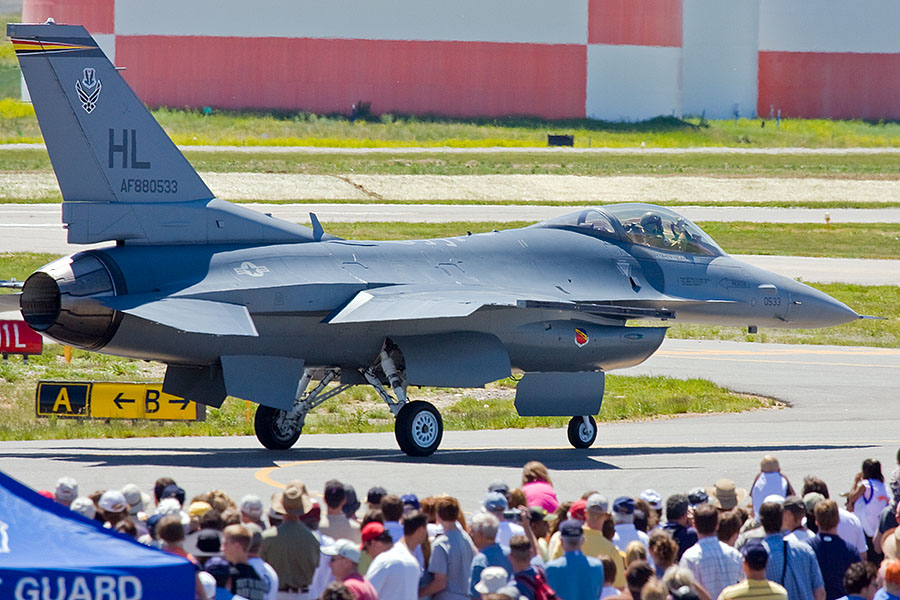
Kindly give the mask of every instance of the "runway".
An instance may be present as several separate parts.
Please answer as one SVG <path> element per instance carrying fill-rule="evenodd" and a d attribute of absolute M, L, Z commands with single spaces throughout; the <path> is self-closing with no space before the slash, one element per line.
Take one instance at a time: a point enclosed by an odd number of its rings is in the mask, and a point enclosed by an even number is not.
<path fill-rule="evenodd" d="M 441 449 L 429 459 L 411 459 L 397 450 L 392 434 L 303 435 L 294 450 L 273 453 L 262 449 L 253 437 L 104 440 L 72 440 L 0 443 L 0 459 L 3 470 L 37 488 L 49 488 L 61 474 L 75 477 L 84 492 L 135 482 L 146 488 L 159 476 L 173 476 L 191 495 L 217 487 L 236 497 L 252 492 L 266 498 L 289 480 L 300 477 L 316 492 L 332 477 L 347 481 L 363 494 L 370 486 L 381 485 L 393 492 L 427 494 L 446 492 L 458 496 L 467 510 L 475 509 L 489 482 L 498 478 L 518 486 L 522 465 L 533 458 L 547 463 L 561 497 L 572 499 L 593 488 L 612 498 L 652 487 L 664 495 L 714 483 L 719 477 L 730 477 L 743 487 L 749 487 L 763 453 L 772 452 L 780 459 L 783 472 L 799 487 L 805 474 L 815 474 L 827 480 L 834 497 L 848 488 L 863 459 L 877 457 L 889 473 L 897 451 L 896 421 L 885 417 L 897 401 L 896 382 L 900 376 L 900 350 L 888 349 L 667 340 L 658 353 L 644 364 L 619 374 L 664 374 L 679 377 L 703 377 L 743 392 L 773 395 L 790 404 L 787 408 L 727 415 L 693 416 L 652 421 L 601 425 L 597 444 L 583 452 L 569 448 L 562 430 L 512 430 L 446 433 Z"/>

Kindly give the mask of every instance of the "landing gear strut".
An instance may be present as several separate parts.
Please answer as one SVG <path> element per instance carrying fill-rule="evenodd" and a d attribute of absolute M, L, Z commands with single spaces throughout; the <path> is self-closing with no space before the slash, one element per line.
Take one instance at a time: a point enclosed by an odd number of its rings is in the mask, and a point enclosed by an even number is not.
<path fill-rule="evenodd" d="M 300 437 L 308 412 L 327 400 L 341 393 L 352 386 L 348 384 L 341 384 L 329 391 L 325 392 L 326 386 L 340 376 L 340 369 L 328 369 L 316 387 L 303 398 L 303 394 L 308 386 L 312 376 L 309 370 L 305 371 L 298 385 L 297 397 L 292 408 L 288 411 L 262 405 L 258 406 L 255 417 L 254 427 L 257 438 L 264 447 L 275 450 L 285 450 L 291 448 Z"/>
<path fill-rule="evenodd" d="M 570 444 L 576 448 L 583 449 L 588 448 L 593 444 L 596 439 L 598 431 L 596 422 L 592 416 L 574 416 L 569 423 L 567 433 Z"/>

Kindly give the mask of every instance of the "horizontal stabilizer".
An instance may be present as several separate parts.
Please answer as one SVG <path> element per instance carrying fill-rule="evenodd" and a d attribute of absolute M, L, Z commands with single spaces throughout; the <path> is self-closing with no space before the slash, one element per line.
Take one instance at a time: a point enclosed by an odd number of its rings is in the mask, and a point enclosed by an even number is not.
<path fill-rule="evenodd" d="M 245 306 L 212 301 L 183 298 L 129 296 L 131 297 L 113 297 L 100 299 L 104 305 L 124 313 L 185 332 L 215 335 L 227 335 L 257 337 L 258 333 L 250 315 Z"/>

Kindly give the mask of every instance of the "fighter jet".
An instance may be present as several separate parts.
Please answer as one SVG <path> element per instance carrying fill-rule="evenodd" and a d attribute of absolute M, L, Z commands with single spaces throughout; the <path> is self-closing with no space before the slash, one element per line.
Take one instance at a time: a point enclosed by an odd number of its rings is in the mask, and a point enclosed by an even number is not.
<path fill-rule="evenodd" d="M 631 326 L 642 320 L 682 321 L 750 327 L 803 328 L 837 325 L 860 318 L 852 309 L 816 289 L 733 259 L 696 225 L 667 208 L 643 204 L 624 204 L 584 209 L 524 228 L 430 240 L 404 241 L 343 240 L 327 234 L 313 214 L 310 229 L 216 199 L 83 27 L 49 23 L 37 25 L 11 24 L 7 30 L 20 62 L 63 197 L 62 214 L 70 244 L 115 242 L 107 247 L 79 252 L 48 264 L 30 276 L 16 297 L 24 319 L 32 328 L 61 343 L 113 355 L 166 363 L 163 390 L 217 408 L 228 395 L 256 402 L 255 432 L 265 448 L 288 449 L 299 439 L 308 411 L 354 385 L 372 385 L 394 415 L 398 446 L 409 456 L 426 456 L 437 450 L 443 435 L 442 417 L 432 404 L 409 398 L 409 386 L 472 388 L 518 374 L 515 405 L 520 416 L 572 416 L 567 433 L 572 446 L 586 448 L 595 442 L 606 372 L 642 363 L 660 346 L 667 328 L 657 325 Z"/>

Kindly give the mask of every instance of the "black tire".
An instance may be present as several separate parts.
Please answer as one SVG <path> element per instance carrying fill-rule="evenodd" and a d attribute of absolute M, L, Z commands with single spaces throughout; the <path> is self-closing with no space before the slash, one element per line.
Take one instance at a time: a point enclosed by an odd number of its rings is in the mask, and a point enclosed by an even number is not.
<path fill-rule="evenodd" d="M 598 429 L 595 420 L 592 416 L 588 417 L 590 427 L 586 427 L 582 416 L 575 416 L 569 421 L 567 432 L 569 442 L 574 448 L 585 449 L 591 447 L 595 441 L 598 433 Z"/>
<path fill-rule="evenodd" d="M 443 431 L 443 425 L 442 418 L 439 412 L 432 404 L 422 401 L 408 402 L 402 407 L 395 420 L 395 437 L 400 448 L 407 456 L 420 457 L 429 456 L 435 452 L 441 443 Z"/>
<path fill-rule="evenodd" d="M 275 450 L 285 450 L 291 448 L 298 440 L 302 432 L 302 427 L 290 432 L 286 431 L 285 425 L 282 421 L 287 411 L 266 406 L 258 405 L 255 415 L 254 426 L 256 436 L 262 445 L 268 449 Z"/>

